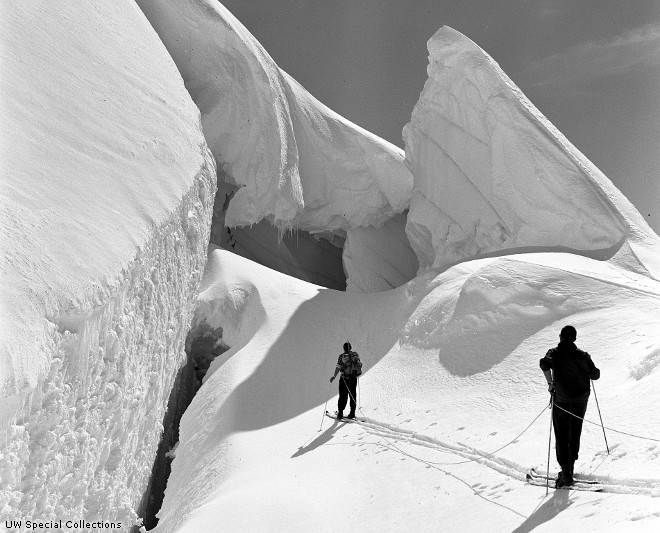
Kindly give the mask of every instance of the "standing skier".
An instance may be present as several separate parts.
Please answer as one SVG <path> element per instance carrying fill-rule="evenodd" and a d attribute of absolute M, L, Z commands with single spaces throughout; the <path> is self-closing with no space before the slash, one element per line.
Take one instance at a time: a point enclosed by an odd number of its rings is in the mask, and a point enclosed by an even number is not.
<path fill-rule="evenodd" d="M 340 420 L 343 418 L 343 411 L 346 406 L 350 394 L 350 412 L 347 418 L 354 419 L 355 415 L 358 377 L 361 373 L 362 364 L 357 353 L 352 351 L 351 343 L 347 342 L 343 345 L 343 353 L 339 355 L 334 374 L 330 379 L 331 383 L 341 371 L 341 376 L 339 386 L 339 393 L 337 419 Z"/>
<path fill-rule="evenodd" d="M 573 474 L 574 464 L 578 457 L 583 419 L 585 414 L 590 393 L 590 380 L 598 380 L 601 372 L 594 364 L 589 354 L 577 348 L 575 342 L 577 335 L 576 329 L 569 325 L 561 329 L 558 346 L 549 350 L 539 363 L 548 383 L 548 389 L 553 398 L 553 420 L 556 442 L 556 456 L 561 469 L 556 481 L 556 489 L 574 484 Z"/>

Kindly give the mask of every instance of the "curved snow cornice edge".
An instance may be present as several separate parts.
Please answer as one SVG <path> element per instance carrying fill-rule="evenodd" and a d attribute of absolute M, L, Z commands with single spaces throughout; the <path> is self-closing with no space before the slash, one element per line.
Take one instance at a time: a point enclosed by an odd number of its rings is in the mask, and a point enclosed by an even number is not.
<path fill-rule="evenodd" d="M 248 30 L 222 4 L 193 0 L 168 1 L 138 0 L 139 5 L 161 38 L 176 63 L 190 93 L 201 112 L 205 137 L 217 161 L 238 189 L 229 203 L 225 220 L 228 227 L 254 224 L 265 218 L 281 228 L 297 228 L 309 231 L 321 231 L 382 224 L 409 205 L 412 177 L 403 163 L 403 152 L 389 143 L 363 130 L 321 104 L 290 76 L 282 71 Z"/>

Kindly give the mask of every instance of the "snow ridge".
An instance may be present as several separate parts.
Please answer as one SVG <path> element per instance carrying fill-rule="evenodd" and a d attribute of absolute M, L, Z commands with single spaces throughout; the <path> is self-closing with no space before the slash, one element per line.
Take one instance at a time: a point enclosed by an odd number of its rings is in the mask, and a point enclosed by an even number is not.
<path fill-rule="evenodd" d="M 601 259 L 609 259 L 619 251 L 627 239 L 658 245 L 658 239 L 632 205 L 597 168 L 566 139 L 534 106 L 488 54 L 463 35 L 444 26 L 429 41 L 429 76 L 409 123 L 404 129 L 406 161 L 414 176 L 414 187 L 406 231 L 420 262 L 420 270 L 443 267 L 471 258 L 499 252 L 564 250 Z M 658 266 L 647 251 L 637 262 L 640 267 L 647 259 L 651 270 Z M 634 263 L 636 258 L 626 248 L 625 252 Z"/>

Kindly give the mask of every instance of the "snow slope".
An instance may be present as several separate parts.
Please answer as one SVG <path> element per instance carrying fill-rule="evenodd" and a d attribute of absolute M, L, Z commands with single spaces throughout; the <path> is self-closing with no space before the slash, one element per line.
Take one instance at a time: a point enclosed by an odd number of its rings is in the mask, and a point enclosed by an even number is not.
<path fill-rule="evenodd" d="M 120 521 L 126 529 L 136 518 L 162 428 L 160 424 L 176 372 L 185 360 L 184 344 L 205 260 L 215 187 L 215 167 L 202 133 L 198 111 L 190 98 L 169 55 L 138 7 L 129 0 L 72 3 L 26 2 L 4 2 L 0 31 L 2 154 L 0 209 L 2 299 L 0 314 L 0 516 L 9 519 L 99 519 Z"/>
<path fill-rule="evenodd" d="M 518 250 L 567 250 L 605 260 L 620 251 L 630 268 L 634 263 L 656 279 L 660 278 L 658 239 L 633 206 L 596 167 L 567 140 L 529 101 L 489 55 L 466 37 L 451 28 L 443 27 L 428 42 L 429 55 L 428 78 L 409 123 L 404 129 L 406 161 L 414 176 L 414 188 L 406 231 L 420 262 L 420 270 L 452 264 L 467 258 Z"/>
<path fill-rule="evenodd" d="M 566 253 L 531 253 L 465 262 L 436 275 L 430 272 L 392 291 L 366 295 L 333 291 L 290 278 L 217 248 L 209 258 L 195 320 L 223 330 L 223 341 L 232 348 L 214 361 L 203 385 L 182 420 L 181 434 L 156 532 L 215 531 L 559 531 L 650 531 L 660 518 L 660 421 L 657 394 L 660 378 L 660 283 L 608 263 Z M 525 484 L 523 475 L 532 466 L 546 469 L 549 424 L 548 395 L 538 361 L 558 340 L 559 329 L 568 322 L 578 328 L 578 345 L 590 352 L 603 377 L 595 384 L 611 453 L 607 454 L 600 426 L 585 423 L 578 473 L 605 482 L 605 493 L 553 492 L 545 499 L 545 489 Z M 348 338 L 362 356 L 365 372 L 359 383 L 362 423 L 337 424 L 322 415 L 326 399 L 330 410 L 336 409 L 336 384 L 329 383 L 341 344 Z M 586 419 L 599 422 L 592 397 Z M 622 431 L 647 438 L 637 438 L 613 431 Z"/>

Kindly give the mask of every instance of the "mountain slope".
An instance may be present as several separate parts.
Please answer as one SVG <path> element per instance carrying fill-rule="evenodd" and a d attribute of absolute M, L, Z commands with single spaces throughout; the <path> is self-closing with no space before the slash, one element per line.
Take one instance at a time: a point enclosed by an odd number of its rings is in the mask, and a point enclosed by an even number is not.
<path fill-rule="evenodd" d="M 210 256 L 196 319 L 223 329 L 223 340 L 232 348 L 214 362 L 202 388 L 184 416 L 171 477 L 156 531 L 325 531 L 468 530 L 509 531 L 547 522 L 547 531 L 578 523 L 582 531 L 597 531 L 606 526 L 642 531 L 660 516 L 659 422 L 658 412 L 660 284 L 597 260 L 566 254 L 529 254 L 468 262 L 436 275 L 422 276 L 393 291 L 369 295 L 342 293 L 303 283 L 217 249 Z M 523 483 L 528 467 L 546 468 L 549 423 L 548 394 L 537 360 L 557 342 L 560 327 L 569 322 L 578 328 L 578 345 L 591 353 L 603 376 L 595 385 L 606 426 L 656 440 L 647 440 L 607 431 L 611 455 L 606 454 L 601 427 L 585 423 L 579 473 L 609 482 L 607 493 L 558 493 L 539 507 L 544 490 Z M 336 384 L 328 383 L 342 345 L 347 338 L 361 355 L 366 370 L 360 381 L 360 415 L 367 417 L 366 423 L 336 424 L 322 415 L 326 399 L 330 410 L 336 409 Z M 586 418 L 599 422 L 593 397 Z"/>

